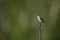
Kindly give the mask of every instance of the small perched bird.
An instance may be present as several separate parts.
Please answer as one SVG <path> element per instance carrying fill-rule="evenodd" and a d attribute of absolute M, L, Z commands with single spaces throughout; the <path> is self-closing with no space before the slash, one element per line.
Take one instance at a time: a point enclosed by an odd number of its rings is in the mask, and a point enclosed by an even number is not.
<path fill-rule="evenodd" d="M 39 30 L 42 30 L 42 26 L 44 22 L 45 24 L 45 22 L 41 16 L 39 15 L 38 14 L 37 18 L 39 22 L 38 26 Z"/>
<path fill-rule="evenodd" d="M 39 15 L 38 14 L 37 18 L 40 23 L 45 23 L 45 22 L 41 16 Z"/>
<path fill-rule="evenodd" d="M 39 22 L 38 26 L 39 32 L 39 40 L 42 40 L 42 27 L 43 23 L 45 23 L 44 19 L 39 15 L 37 15 L 37 18 Z"/>

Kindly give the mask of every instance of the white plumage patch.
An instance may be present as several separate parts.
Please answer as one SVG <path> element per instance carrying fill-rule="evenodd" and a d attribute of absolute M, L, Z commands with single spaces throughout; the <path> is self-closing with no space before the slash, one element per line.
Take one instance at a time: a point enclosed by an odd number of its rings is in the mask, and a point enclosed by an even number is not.
<path fill-rule="evenodd" d="M 40 16 L 37 16 L 38 21 L 41 22 Z"/>

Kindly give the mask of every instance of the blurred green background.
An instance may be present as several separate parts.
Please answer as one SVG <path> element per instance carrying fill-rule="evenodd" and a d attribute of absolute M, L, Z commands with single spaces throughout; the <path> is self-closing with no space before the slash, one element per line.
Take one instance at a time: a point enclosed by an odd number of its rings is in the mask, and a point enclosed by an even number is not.
<path fill-rule="evenodd" d="M 60 0 L 0 0 L 0 40 L 38 40 L 39 39 L 38 30 L 37 25 L 38 27 L 38 22 L 36 18 L 36 14 L 37 16 L 38 14 L 42 16 L 45 20 L 46 22 L 43 26 L 43 33 L 42 31 L 43 34 L 42 39 L 45 40 L 60 40 Z"/>

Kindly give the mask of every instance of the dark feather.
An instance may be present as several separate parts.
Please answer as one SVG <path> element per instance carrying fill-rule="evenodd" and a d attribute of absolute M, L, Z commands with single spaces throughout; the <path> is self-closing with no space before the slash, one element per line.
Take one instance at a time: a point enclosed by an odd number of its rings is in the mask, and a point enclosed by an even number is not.
<path fill-rule="evenodd" d="M 44 24 L 45 22 L 43 18 L 39 18 L 41 19 Z"/>

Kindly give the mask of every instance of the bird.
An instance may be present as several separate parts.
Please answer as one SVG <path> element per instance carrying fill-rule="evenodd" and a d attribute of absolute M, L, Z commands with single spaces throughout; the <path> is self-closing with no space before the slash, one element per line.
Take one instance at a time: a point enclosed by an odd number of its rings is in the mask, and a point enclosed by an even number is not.
<path fill-rule="evenodd" d="M 42 30 L 42 26 L 44 22 L 45 23 L 44 19 L 39 15 L 37 15 L 37 18 L 39 22 L 38 27 L 39 30 Z"/>
<path fill-rule="evenodd" d="M 45 24 L 45 20 L 39 15 L 37 15 L 37 19 L 39 22 L 38 27 L 39 31 L 38 29 L 39 33 L 39 40 L 42 40 L 42 26 L 44 22 Z"/>
<path fill-rule="evenodd" d="M 37 18 L 40 23 L 45 23 L 45 20 L 39 15 L 37 15 Z"/>

